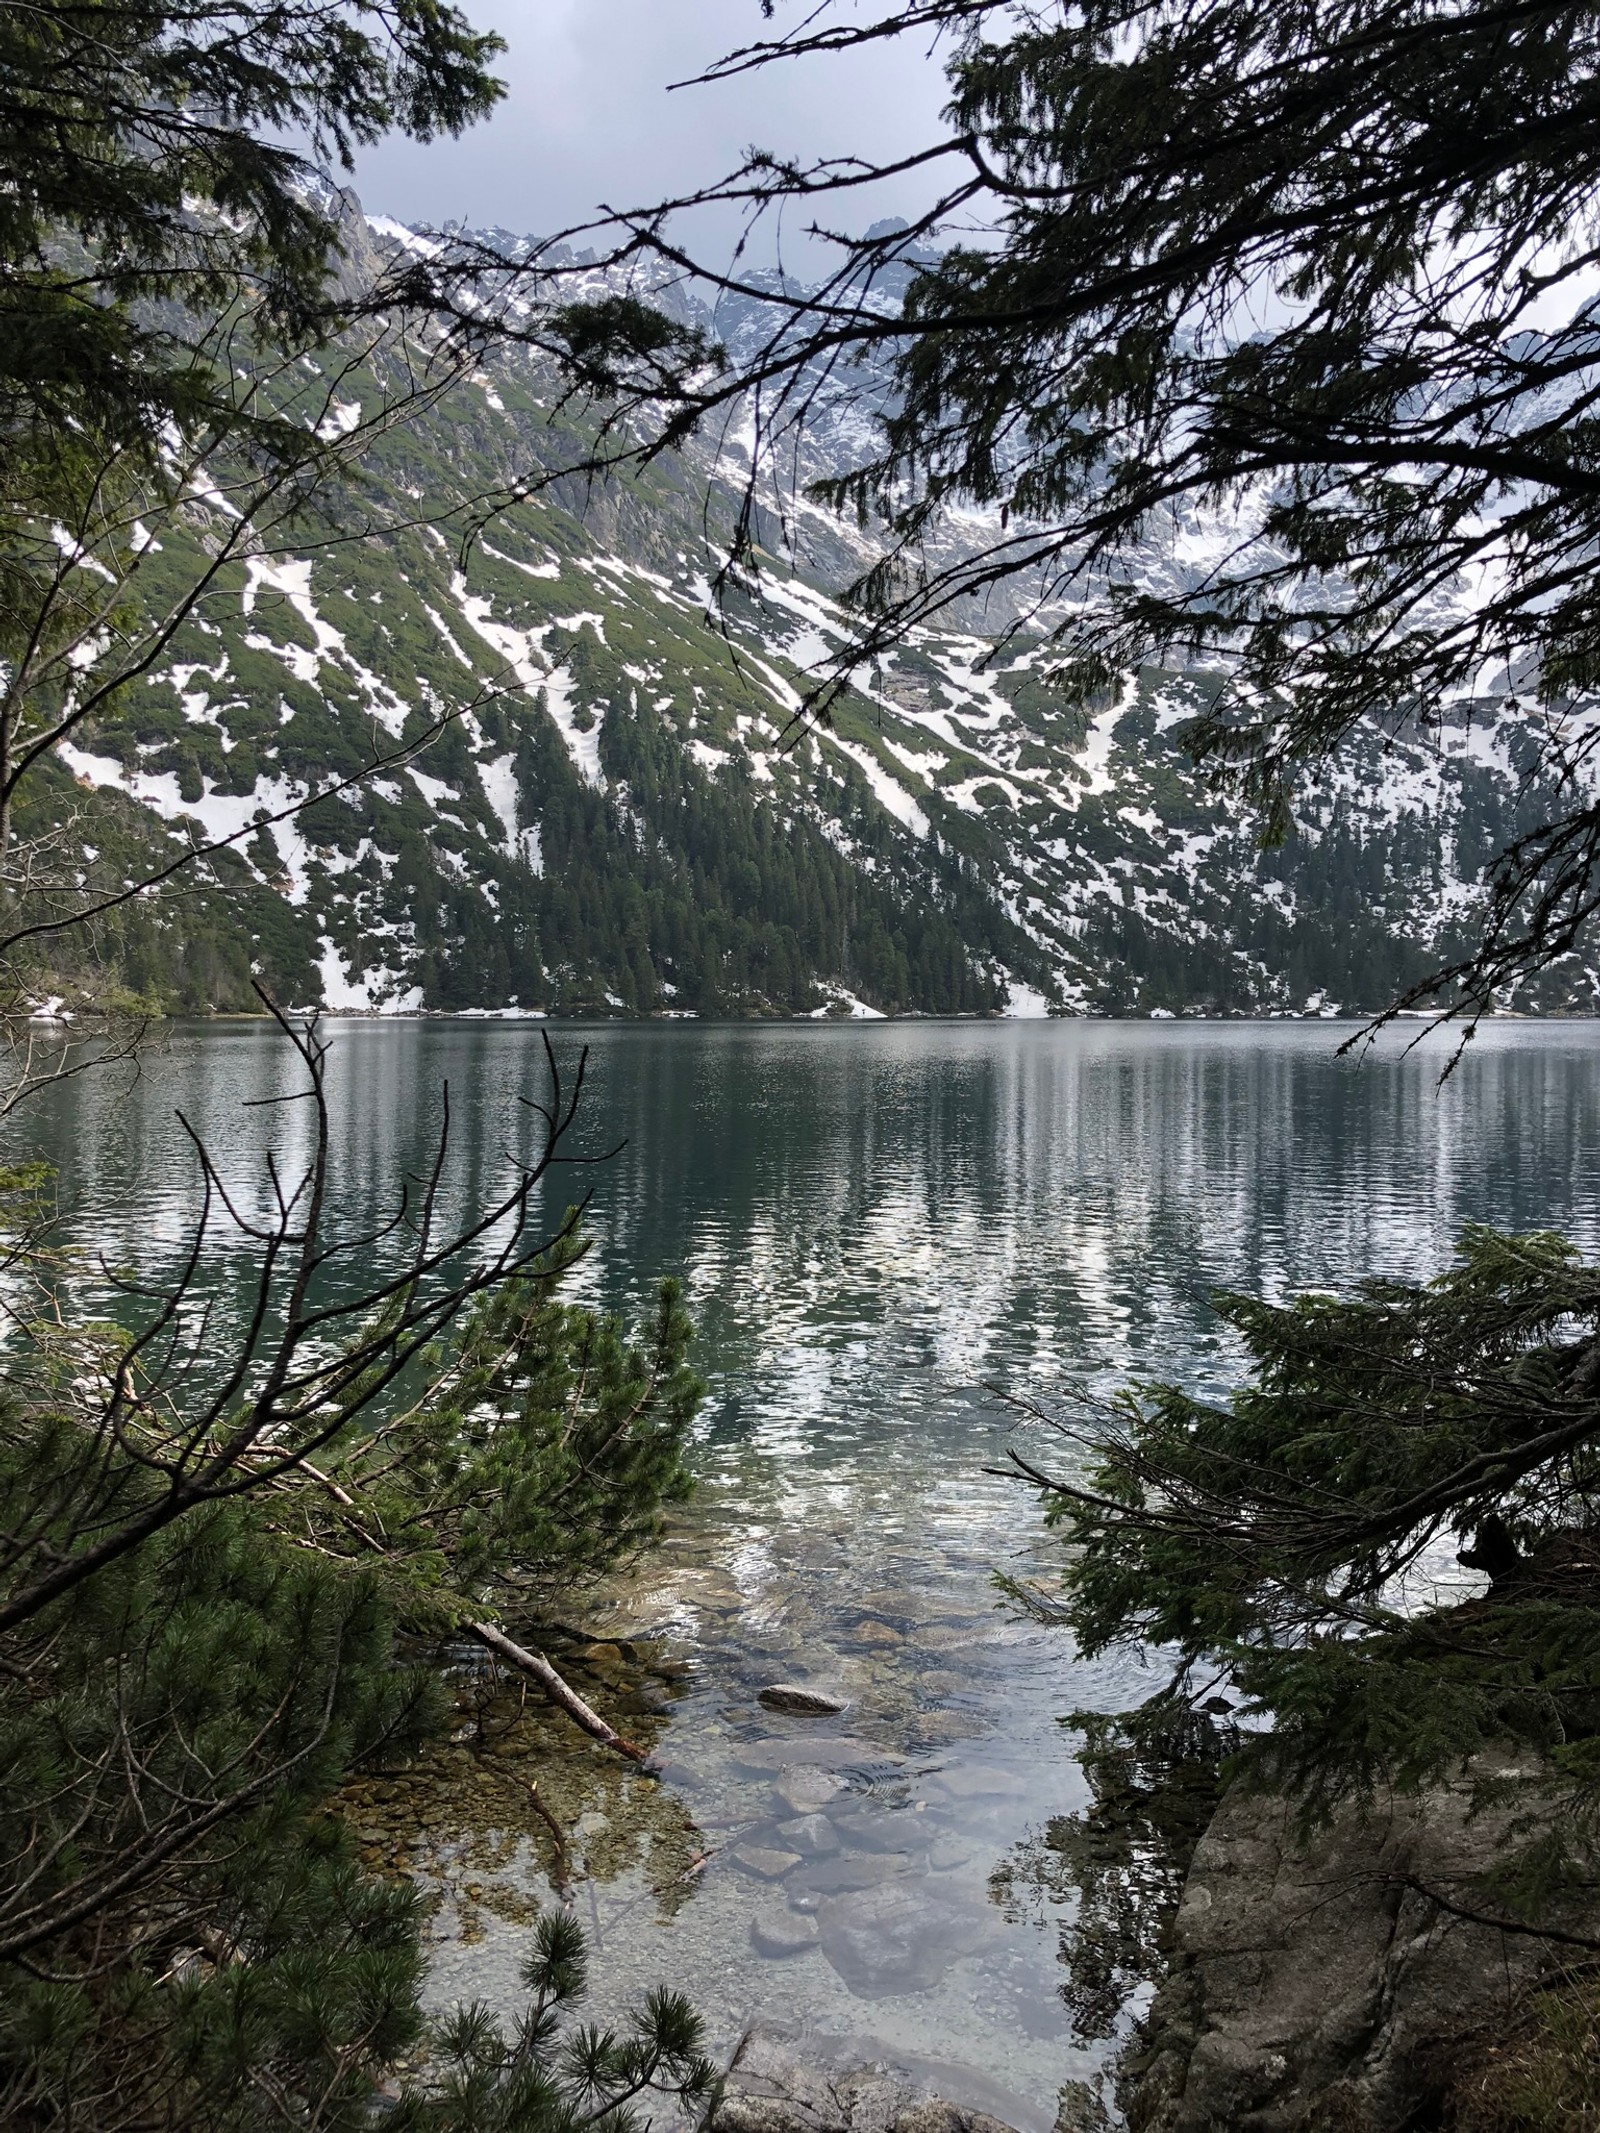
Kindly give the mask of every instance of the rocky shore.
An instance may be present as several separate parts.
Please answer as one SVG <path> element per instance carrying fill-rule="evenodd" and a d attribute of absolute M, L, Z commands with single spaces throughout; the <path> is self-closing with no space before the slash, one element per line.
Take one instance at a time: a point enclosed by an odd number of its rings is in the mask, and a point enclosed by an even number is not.
<path fill-rule="evenodd" d="M 1297 2133 L 1315 2126 L 1384 2133 L 1434 2122 L 1465 2059 L 1514 2023 L 1530 1992 L 1574 1951 L 1567 1945 L 1484 1921 L 1497 1914 L 1473 1884 L 1515 1840 L 1528 1803 L 1473 1810 L 1474 1778 L 1513 1773 L 1502 1759 L 1422 1796 L 1347 1809 L 1307 1842 L 1299 1841 L 1292 1808 L 1279 1797 L 1231 1791 L 1195 1851 L 1175 1923 L 1172 1968 L 1156 1995 L 1138 2050 L 1126 2066 L 1122 2098 L 1136 2133 Z M 1595 1905 L 1574 1899 L 1557 1906 L 1548 1923 L 1578 1938 L 1600 1936 Z"/>
<path fill-rule="evenodd" d="M 1546 1915 L 1556 1940 L 1499 1923 L 1479 1878 L 1539 1821 L 1536 1804 L 1480 1805 L 1479 1782 L 1518 1774 L 1508 1758 L 1485 1758 L 1457 1781 L 1424 1795 L 1347 1808 L 1308 1840 L 1283 1797 L 1230 1790 L 1195 1850 L 1172 1931 L 1172 1963 L 1121 2071 L 1120 2100 L 1133 2133 L 1405 2133 L 1451 2123 L 1464 2078 L 1523 2023 L 1531 1994 L 1570 1964 L 1576 1941 L 1600 1939 L 1600 1906 L 1576 1893 Z M 759 2027 L 741 2045 L 716 2122 L 719 2133 L 1008 2133 L 1005 2091 L 983 2096 L 969 2070 L 912 2063 L 867 2039 L 844 2041 Z M 1056 2133 L 1101 2133 L 1111 2122 L 1088 2084 L 1064 2084 Z"/>

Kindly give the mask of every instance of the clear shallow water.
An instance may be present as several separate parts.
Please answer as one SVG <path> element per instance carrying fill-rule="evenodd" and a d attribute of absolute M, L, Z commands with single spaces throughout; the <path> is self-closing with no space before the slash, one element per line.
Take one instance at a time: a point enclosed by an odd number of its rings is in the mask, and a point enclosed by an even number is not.
<path fill-rule="evenodd" d="M 577 1902 L 596 1933 L 596 2003 L 616 2010 L 661 1976 L 691 1993 L 726 2043 L 754 2018 L 804 2025 L 961 2068 L 943 2081 L 1025 2126 L 1049 2126 L 1060 2082 L 1094 2075 L 1107 2041 L 1076 2039 L 1057 1987 L 1071 1898 L 1050 1886 L 1020 1901 L 1004 1870 L 1086 1794 L 1058 1715 L 1138 1690 L 1136 1657 L 1084 1666 L 1061 1634 L 1017 1621 L 995 1602 L 992 1570 L 1050 1575 L 1032 1498 L 986 1472 L 1016 1433 L 985 1383 L 1046 1392 L 1072 1378 L 1105 1387 L 1130 1374 L 1227 1381 L 1238 1361 L 1218 1340 L 1208 1297 L 1220 1285 L 1267 1292 L 1437 1271 L 1463 1221 L 1564 1229 L 1600 1251 L 1600 1026 L 1491 1026 L 1441 1092 L 1433 1047 L 1340 1062 L 1330 1025 L 918 1024 L 854 1027 L 645 1025 L 554 1032 L 564 1053 L 590 1043 L 593 1144 L 628 1143 L 593 1180 L 598 1247 L 578 1278 L 597 1300 L 631 1306 L 666 1272 L 684 1276 L 711 1391 L 697 1454 L 701 1492 L 662 1556 L 588 1622 L 614 1636 L 658 1635 L 646 1652 L 597 1653 L 584 1683 L 665 1760 L 663 1783 L 636 1778 L 542 1715 L 496 1704 L 482 1738 L 444 1749 L 416 1779 L 362 1800 L 373 1858 L 397 1857 L 441 1891 L 435 1992 L 514 2004 L 530 1900 L 547 1896 L 555 1852 L 526 1792 L 530 1775 L 568 1835 Z M 57 1160 L 68 1224 L 116 1263 L 156 1272 L 177 1250 L 194 1200 L 195 1160 L 173 1112 L 180 1106 L 242 1192 L 256 1189 L 265 1145 L 294 1150 L 299 1113 L 240 1107 L 293 1086 L 283 1046 L 257 1024 L 179 1028 L 133 1086 L 108 1074 L 66 1084 L 12 1130 Z M 529 1128 L 517 1094 L 538 1089 L 541 1043 L 527 1025 L 332 1023 L 339 1201 L 355 1227 L 422 1161 L 450 1081 L 457 1204 L 494 1188 Z M 811 1678 L 851 1700 L 839 1722 L 774 1718 L 754 1698 L 763 1681 Z"/>

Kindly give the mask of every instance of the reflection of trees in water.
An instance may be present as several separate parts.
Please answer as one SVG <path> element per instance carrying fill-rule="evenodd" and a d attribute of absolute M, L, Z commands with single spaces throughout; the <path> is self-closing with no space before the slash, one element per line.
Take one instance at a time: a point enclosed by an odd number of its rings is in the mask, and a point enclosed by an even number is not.
<path fill-rule="evenodd" d="M 564 1059 L 593 1046 L 586 1128 L 595 1148 L 627 1142 L 616 1163 L 596 1174 L 600 1241 L 572 1293 L 610 1308 L 635 1308 L 661 1273 L 683 1273 L 719 1389 L 742 1398 L 739 1428 L 892 1433 L 883 1372 L 931 1369 L 959 1386 L 1049 1351 L 1071 1369 L 1217 1370 L 1208 1290 L 1341 1284 L 1373 1269 L 1417 1277 L 1433 1271 L 1438 1241 L 1467 1219 L 1595 1234 L 1596 1202 L 1571 1153 L 1600 1127 L 1600 1100 L 1578 1040 L 1557 1031 L 1486 1030 L 1441 1105 L 1430 1058 L 1372 1054 L 1357 1074 L 1338 1062 L 1328 1029 L 1230 1026 L 1175 1032 L 1133 1024 L 905 1025 L 850 1031 L 639 1025 L 555 1032 Z M 86 1079 L 47 1094 L 32 1132 L 61 1164 L 64 1201 L 96 1212 L 79 1234 L 147 1278 L 180 1243 L 196 1180 L 175 1107 L 220 1149 L 229 1181 L 255 1211 L 253 1151 L 273 1137 L 288 1168 L 303 1149 L 295 1106 L 242 1115 L 240 1104 L 288 1093 L 269 1045 L 239 1025 L 178 1034 L 133 1088 Z M 358 1224 L 385 1207 L 390 1180 L 421 1162 L 449 1081 L 455 1149 L 443 1208 L 494 1190 L 506 1154 L 526 1154 L 527 1115 L 519 1106 L 539 1040 L 523 1026 L 337 1024 L 329 1084 L 342 1120 L 333 1187 L 341 1211 Z"/>
<path fill-rule="evenodd" d="M 1061 1911 L 1059 1960 L 1068 1974 L 1059 1989 L 1077 2039 L 1086 2044 L 1107 2041 L 1123 2026 L 1133 1996 L 1164 1969 L 1170 1930 L 1188 1863 L 1217 1803 L 1223 1737 L 1211 1728 L 1196 1754 L 1158 1761 L 1124 1747 L 1092 1747 L 1082 1762 L 1093 1802 L 1083 1813 L 1053 1818 L 1019 1842 L 990 1877 L 990 1894 L 1009 1920 L 1042 1925 Z"/>

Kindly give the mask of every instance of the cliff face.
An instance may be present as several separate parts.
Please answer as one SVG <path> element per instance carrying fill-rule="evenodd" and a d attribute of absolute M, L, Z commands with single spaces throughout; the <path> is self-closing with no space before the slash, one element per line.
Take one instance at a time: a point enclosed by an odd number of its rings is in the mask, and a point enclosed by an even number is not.
<path fill-rule="evenodd" d="M 1476 1923 L 1451 1911 L 1488 1909 L 1472 1884 L 1508 1846 L 1513 1818 L 1529 1814 L 1527 1803 L 1472 1813 L 1474 1778 L 1512 1773 L 1509 1759 L 1423 1796 L 1346 1810 L 1308 1843 L 1297 1842 L 1292 1808 L 1279 1797 L 1230 1792 L 1195 1853 L 1174 1927 L 1174 1966 L 1153 2002 L 1141 2049 L 1129 2064 L 1125 2103 L 1135 2133 L 1295 2133 L 1317 2127 L 1388 2133 L 1432 2122 L 1468 2047 L 1505 2029 L 1529 1990 L 1556 1967 L 1563 1949 L 1547 1940 Z M 1596 1935 L 1600 1920 L 1575 1900 L 1549 1922 L 1563 1932 Z"/>

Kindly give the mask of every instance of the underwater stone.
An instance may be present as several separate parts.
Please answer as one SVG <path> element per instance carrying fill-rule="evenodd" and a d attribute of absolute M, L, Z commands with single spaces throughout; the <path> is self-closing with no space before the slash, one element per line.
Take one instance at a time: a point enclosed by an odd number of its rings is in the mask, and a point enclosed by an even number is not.
<path fill-rule="evenodd" d="M 974 1855 L 971 1846 L 951 1832 L 942 1832 L 934 1841 L 930 1849 L 929 1864 L 934 1871 L 951 1871 L 969 1863 Z"/>
<path fill-rule="evenodd" d="M 917 1684 L 925 1694 L 936 1696 L 963 1694 L 971 1688 L 971 1680 L 968 1674 L 947 1669 L 935 1669 L 920 1673 Z"/>
<path fill-rule="evenodd" d="M 803 2037 L 758 2024 L 746 2033 L 711 2122 L 716 2133 L 1008 2133 L 1007 2123 L 979 2108 L 928 2093 L 929 2073 L 957 2076 L 965 2088 L 993 2089 L 993 2100 L 1004 2108 L 1010 2098 L 970 2070 L 893 2064 L 877 2039 L 825 2039 L 813 2033 Z M 867 2063 L 852 2063 L 858 2053 Z"/>
<path fill-rule="evenodd" d="M 775 1788 L 778 1797 L 796 1816 L 808 1816 L 823 1808 L 847 1790 L 846 1781 L 832 1772 L 809 1769 L 794 1769 L 783 1772 Z"/>
<path fill-rule="evenodd" d="M 857 1624 L 848 1634 L 851 1641 L 859 1645 L 883 1648 L 898 1646 L 905 1641 L 903 1634 L 882 1621 L 868 1619 Z"/>
<path fill-rule="evenodd" d="M 951 1709 L 918 1712 L 912 1726 L 916 1740 L 929 1747 L 947 1747 L 961 1741 L 974 1739 L 987 1730 L 983 1720 L 974 1712 Z"/>
<path fill-rule="evenodd" d="M 776 1834 L 804 1857 L 827 1857 L 840 1851 L 840 1837 L 824 1814 L 812 1813 L 778 1824 Z"/>
<path fill-rule="evenodd" d="M 920 1866 L 920 1861 L 903 1852 L 899 1853 L 853 1854 L 808 1865 L 804 1877 L 806 1887 L 827 1894 L 865 1889 L 889 1880 L 910 1874 Z"/>
<path fill-rule="evenodd" d="M 876 1812 L 869 1808 L 833 1817 L 833 1825 L 839 1837 L 850 1847 L 864 1851 L 896 1853 L 926 1841 L 926 1824 L 910 1824 L 903 1809 L 879 1808 Z"/>
<path fill-rule="evenodd" d="M 754 1845 L 740 1845 L 729 1854 L 733 1861 L 745 1871 L 761 1879 L 768 1880 L 780 1879 L 800 1863 L 800 1855 L 795 1852 Z"/>
<path fill-rule="evenodd" d="M 976 1764 L 951 1766 L 939 1772 L 934 1784 L 950 1798 L 963 1801 L 984 1798 L 1020 1798 L 1029 1790 L 1024 1780 L 1015 1774 Z"/>
<path fill-rule="evenodd" d="M 764 1905 L 753 1915 L 750 1925 L 750 1942 L 759 1954 L 769 1958 L 782 1959 L 805 1952 L 819 1944 L 819 1928 L 815 1917 L 795 1912 L 785 1906 Z"/>
<path fill-rule="evenodd" d="M 959 1957 L 976 1952 L 992 1934 L 986 1918 L 945 1902 L 930 1901 L 925 1884 L 891 1880 L 879 1886 L 838 1896 L 823 1904 L 819 1913 L 820 1941 L 827 1959 L 854 1995 L 868 1999 L 931 1989 Z"/>
<path fill-rule="evenodd" d="M 733 1749 L 734 1759 L 741 1768 L 754 1772 L 778 1772 L 790 1766 L 847 1769 L 858 1767 L 901 1765 L 908 1759 L 898 1752 L 854 1738 L 843 1737 L 834 1739 L 800 1738 L 789 1739 L 771 1738 L 736 1742 Z"/>
<path fill-rule="evenodd" d="M 778 1711 L 801 1715 L 835 1716 L 840 1714 L 848 1707 L 846 1701 L 809 1687 L 791 1684 L 771 1684 L 758 1691 L 758 1700 L 767 1707 Z"/>

